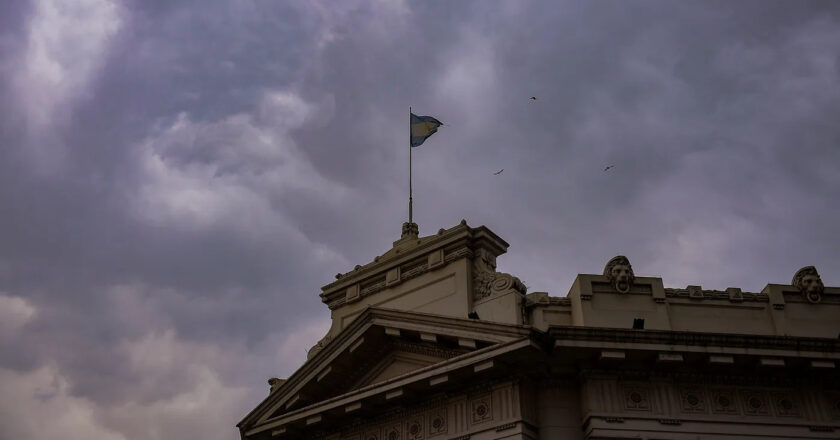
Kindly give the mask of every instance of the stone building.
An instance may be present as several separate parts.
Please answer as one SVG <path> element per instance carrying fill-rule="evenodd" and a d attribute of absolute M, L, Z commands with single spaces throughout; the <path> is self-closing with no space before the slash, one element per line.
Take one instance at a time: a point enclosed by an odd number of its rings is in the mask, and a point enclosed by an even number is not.
<path fill-rule="evenodd" d="M 706 290 L 698 286 L 665 288 L 661 278 L 636 276 L 626 256 L 611 258 L 601 274 L 579 274 L 565 297 L 528 292 L 519 278 L 496 271 L 496 259 L 509 245 L 486 227 L 470 227 L 464 222 L 421 239 L 414 224 L 404 224 L 402 238 L 374 261 L 341 275 L 322 289 L 321 298 L 331 311 L 332 325 L 326 336 L 311 349 L 304 364 L 287 379 L 271 378 L 269 395 L 238 424 L 242 439 L 414 440 L 461 439 L 734 439 L 739 438 L 840 439 L 840 287 L 824 287 L 814 267 L 799 269 L 790 284 L 769 284 L 760 292 Z"/>

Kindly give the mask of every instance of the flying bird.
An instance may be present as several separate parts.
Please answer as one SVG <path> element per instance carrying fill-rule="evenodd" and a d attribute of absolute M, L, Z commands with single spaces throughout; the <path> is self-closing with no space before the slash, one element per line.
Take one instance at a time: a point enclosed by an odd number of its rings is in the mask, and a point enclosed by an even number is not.
<path fill-rule="evenodd" d="M 497 175 L 498 175 L 502 173 L 504 170 L 505 169 L 500 169 L 500 170 L 492 174 Z"/>
<path fill-rule="evenodd" d="M 614 165 L 610 165 L 606 167 L 605 167 L 603 171 L 605 172 L 614 167 Z"/>
<path fill-rule="evenodd" d="M 534 96 L 530 97 L 530 100 L 536 100 L 538 99 Z"/>

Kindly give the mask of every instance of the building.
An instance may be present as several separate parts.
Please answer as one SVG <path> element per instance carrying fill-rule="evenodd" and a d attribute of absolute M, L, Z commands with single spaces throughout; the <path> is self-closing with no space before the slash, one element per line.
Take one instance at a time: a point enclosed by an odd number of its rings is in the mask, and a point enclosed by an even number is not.
<path fill-rule="evenodd" d="M 544 292 L 526 293 L 526 287 L 514 276 L 496 271 L 496 259 L 509 245 L 486 227 L 470 227 L 465 222 L 421 239 L 415 223 L 404 223 L 401 237 L 390 250 L 323 287 L 322 300 L 331 309 L 332 327 L 310 352 L 304 364 L 287 379 L 271 378 L 269 395 L 238 424 L 243 440 L 329 439 L 334 440 L 541 439 L 732 439 L 739 438 L 840 439 L 840 287 L 824 287 L 814 267 L 799 269 L 791 284 L 769 284 L 760 292 L 703 290 L 700 286 L 665 288 L 660 277 L 635 276 L 628 259 L 620 255 L 610 260 L 601 274 L 579 274 L 565 297 L 553 297 Z"/>

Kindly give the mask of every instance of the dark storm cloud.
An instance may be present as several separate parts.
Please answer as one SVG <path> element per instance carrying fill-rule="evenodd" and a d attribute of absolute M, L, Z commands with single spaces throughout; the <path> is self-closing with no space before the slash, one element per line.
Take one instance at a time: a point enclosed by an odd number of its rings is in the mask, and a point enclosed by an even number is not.
<path fill-rule="evenodd" d="M 659 253 L 685 252 L 695 272 L 674 275 L 677 283 L 706 281 L 719 288 L 735 284 L 758 290 L 767 282 L 783 282 L 802 260 L 812 260 L 816 246 L 827 269 L 839 264 L 824 237 L 836 236 L 830 205 L 816 215 L 804 215 L 812 197 L 825 201 L 837 196 L 837 182 L 806 157 L 837 164 L 836 131 L 830 120 L 837 111 L 837 14 L 828 2 L 794 10 L 782 4 L 692 5 L 663 2 L 592 2 L 547 8 L 527 3 L 489 10 L 479 4 L 431 19 L 383 41 L 370 42 L 365 34 L 350 35 L 328 48 L 326 60 L 305 85 L 316 93 L 335 92 L 336 122 L 326 129 L 299 134 L 317 165 L 381 194 L 382 209 L 390 214 L 376 231 L 398 222 L 404 210 L 401 191 L 375 182 L 402 180 L 404 152 L 391 144 L 402 144 L 403 130 L 388 123 L 410 103 L 450 124 L 415 154 L 415 198 L 421 229 L 453 224 L 461 217 L 496 227 L 519 250 L 501 262 L 537 287 L 562 295 L 577 272 L 597 272 L 611 255 L 622 252 L 635 255 L 641 269 L 667 276 L 672 268 Z M 760 272 L 733 263 L 740 275 L 694 253 L 679 240 L 704 242 L 703 234 L 732 236 L 715 248 L 696 248 L 697 253 L 761 255 L 768 261 L 754 261 Z M 767 245 L 766 235 L 784 241 L 777 228 L 808 229 L 813 244 L 799 256 L 780 251 L 789 245 Z M 368 259 L 378 248 L 373 243 L 361 252 L 358 243 L 345 242 L 355 261 Z M 750 238 L 725 229 L 738 218 L 755 234 Z M 506 167 L 505 177 L 491 178 L 487 171 Z M 606 176 L 600 170 L 613 162 L 618 166 Z M 338 155 L 352 162 L 327 160 Z M 382 166 L 393 157 L 396 167 Z"/>
<path fill-rule="evenodd" d="M 407 106 L 448 124 L 414 153 L 415 214 L 423 235 L 466 219 L 492 228 L 513 246 L 499 267 L 522 278 L 530 287 L 562 297 L 578 272 L 597 273 L 613 254 L 628 254 L 639 275 L 663 276 L 668 286 L 700 283 L 712 289 L 734 285 L 756 291 L 768 282 L 786 282 L 800 266 L 815 264 L 829 285 L 838 284 L 839 197 L 840 31 L 834 3 L 680 3 L 672 2 L 488 3 L 308 2 L 121 2 L 86 0 L 72 7 L 44 0 L 32 3 L 7 2 L 0 6 L 0 184 L 0 206 L 11 207 L 0 219 L 0 335 L 0 381 L 16 384 L 13 393 L 33 411 L 75 414 L 48 428 L 101 438 L 234 437 L 233 424 L 264 396 L 267 376 L 289 374 L 326 329 L 328 312 L 316 295 L 332 274 L 369 261 L 396 240 L 407 209 Z M 32 437 L 37 426 L 1 423 L 0 436 Z M 182 401 L 199 402 L 192 411 Z"/>

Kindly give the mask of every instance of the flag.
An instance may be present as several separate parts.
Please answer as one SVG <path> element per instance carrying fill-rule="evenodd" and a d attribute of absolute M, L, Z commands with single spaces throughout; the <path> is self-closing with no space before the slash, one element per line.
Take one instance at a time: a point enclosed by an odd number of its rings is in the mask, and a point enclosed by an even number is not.
<path fill-rule="evenodd" d="M 410 112 L 411 147 L 415 147 L 419 146 L 429 137 L 436 132 L 439 126 L 444 125 L 435 118 L 430 116 L 418 116 Z"/>

